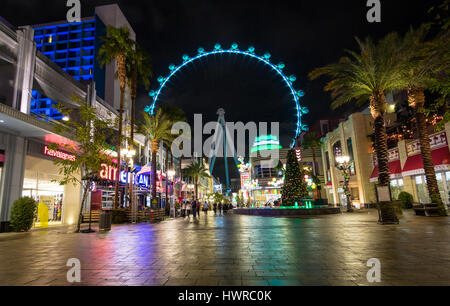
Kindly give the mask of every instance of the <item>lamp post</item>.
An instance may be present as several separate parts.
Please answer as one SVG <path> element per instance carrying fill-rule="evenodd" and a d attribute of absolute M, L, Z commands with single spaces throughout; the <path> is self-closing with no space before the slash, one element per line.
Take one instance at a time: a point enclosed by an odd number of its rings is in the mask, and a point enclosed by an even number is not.
<path fill-rule="evenodd" d="M 349 188 L 350 175 L 349 170 L 351 166 L 350 157 L 348 156 L 339 156 L 337 157 L 336 158 L 336 168 L 340 170 L 344 178 L 344 192 L 346 196 L 347 204 L 347 212 L 353 212 L 350 193 Z"/>
<path fill-rule="evenodd" d="M 174 169 L 170 169 L 168 172 L 168 177 L 171 183 L 170 184 L 170 205 L 171 213 L 173 209 L 173 216 L 175 219 L 176 215 L 176 212 L 173 201 L 173 190 L 175 173 Z M 167 198 L 166 201 L 168 200 Z"/>

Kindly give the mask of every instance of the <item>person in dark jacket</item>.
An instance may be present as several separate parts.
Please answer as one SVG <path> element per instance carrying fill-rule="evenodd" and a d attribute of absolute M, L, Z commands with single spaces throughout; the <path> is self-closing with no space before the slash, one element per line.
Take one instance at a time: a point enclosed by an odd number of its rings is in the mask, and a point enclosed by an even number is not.
<path fill-rule="evenodd" d="M 217 205 L 216 201 L 213 205 L 214 215 L 216 215 L 217 209 Z"/>
<path fill-rule="evenodd" d="M 198 199 L 196 206 L 197 208 L 197 213 L 199 219 L 200 217 L 201 203 Z"/>
<path fill-rule="evenodd" d="M 220 216 L 222 213 L 223 206 L 221 202 L 218 204 L 219 214 Z"/>
<path fill-rule="evenodd" d="M 197 203 L 195 199 L 192 203 L 192 206 L 193 218 L 197 217 L 196 216 L 197 208 Z"/>

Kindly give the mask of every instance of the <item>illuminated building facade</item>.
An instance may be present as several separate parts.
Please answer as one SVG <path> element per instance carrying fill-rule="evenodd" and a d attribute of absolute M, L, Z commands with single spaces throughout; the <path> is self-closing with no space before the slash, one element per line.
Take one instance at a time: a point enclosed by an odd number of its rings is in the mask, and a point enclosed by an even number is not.
<path fill-rule="evenodd" d="M 350 188 L 352 203 L 356 208 L 369 207 L 375 207 L 376 203 L 375 185 L 378 181 L 378 167 L 377 160 L 370 137 L 373 132 L 373 120 L 371 115 L 363 113 L 354 113 L 345 121 L 340 123 L 336 129 L 328 133 L 322 140 L 323 144 L 321 148 L 325 175 L 326 195 L 329 203 L 338 206 L 346 206 L 346 199 L 343 188 L 344 178 L 335 166 L 336 157 L 343 155 L 349 156 L 352 163 L 350 170 Z M 390 175 L 391 193 L 393 200 L 397 199 L 400 192 L 405 191 L 411 194 L 415 203 L 430 203 L 427 190 L 420 148 L 420 143 L 418 139 L 403 139 L 389 147 L 388 156 Z M 450 163 L 449 142 L 450 124 L 446 124 L 445 130 L 430 134 L 430 142 L 435 170 L 441 196 L 444 203 L 450 204 Z M 393 124 L 396 120 L 396 115 L 393 111 L 386 115 L 386 122 Z"/>
<path fill-rule="evenodd" d="M 110 75 L 116 64 L 112 63 L 101 67 L 98 61 L 98 52 L 101 45 L 101 37 L 106 36 L 106 26 L 110 25 L 115 27 L 126 26 L 130 29 L 130 37 L 134 40 L 136 35 L 117 5 L 96 6 L 94 16 L 85 18 L 78 22 L 69 23 L 65 21 L 42 24 L 32 26 L 34 30 L 34 41 L 36 45 L 36 49 L 47 57 L 76 80 L 88 85 L 90 81 L 95 81 L 96 94 L 115 109 L 119 108 L 119 86 L 118 81 Z M 59 120 L 63 118 L 63 114 L 59 113 L 55 108 L 56 101 L 48 97 L 43 89 L 37 86 L 32 89 L 31 112 L 45 120 L 50 119 Z"/>

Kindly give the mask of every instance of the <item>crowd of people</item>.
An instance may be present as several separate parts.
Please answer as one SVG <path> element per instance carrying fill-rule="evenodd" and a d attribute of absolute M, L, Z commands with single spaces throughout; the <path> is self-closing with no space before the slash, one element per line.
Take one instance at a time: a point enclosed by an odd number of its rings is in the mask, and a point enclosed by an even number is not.
<path fill-rule="evenodd" d="M 201 211 L 203 211 L 205 216 L 206 216 L 209 210 L 213 210 L 215 215 L 222 215 L 228 211 L 228 210 L 233 208 L 232 204 L 222 204 L 221 202 L 217 203 L 208 204 L 207 202 L 202 202 L 198 200 L 194 200 L 192 201 L 184 201 L 181 206 L 181 216 L 189 218 L 192 212 L 193 218 L 200 218 Z"/>

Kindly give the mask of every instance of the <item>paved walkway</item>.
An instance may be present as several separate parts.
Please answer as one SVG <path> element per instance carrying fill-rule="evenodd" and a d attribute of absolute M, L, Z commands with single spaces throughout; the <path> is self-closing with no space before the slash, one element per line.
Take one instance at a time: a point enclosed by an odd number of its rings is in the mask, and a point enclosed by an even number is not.
<path fill-rule="evenodd" d="M 0 234 L 0 285 L 71 285 L 66 279 L 68 258 L 78 258 L 81 263 L 81 285 L 375 285 L 450 285 L 450 218 L 431 218 L 414 216 L 408 213 L 401 220 L 401 225 L 377 225 L 377 214 L 374 209 L 352 214 L 299 218 L 276 218 L 228 214 L 224 216 L 202 215 L 200 220 L 175 219 L 155 224 L 115 225 L 110 233 L 74 234 L 70 228 L 62 227 L 17 234 Z M 367 283 L 366 276 L 368 269 L 366 263 L 369 258 L 378 258 L 381 262 L 381 283 Z"/>

